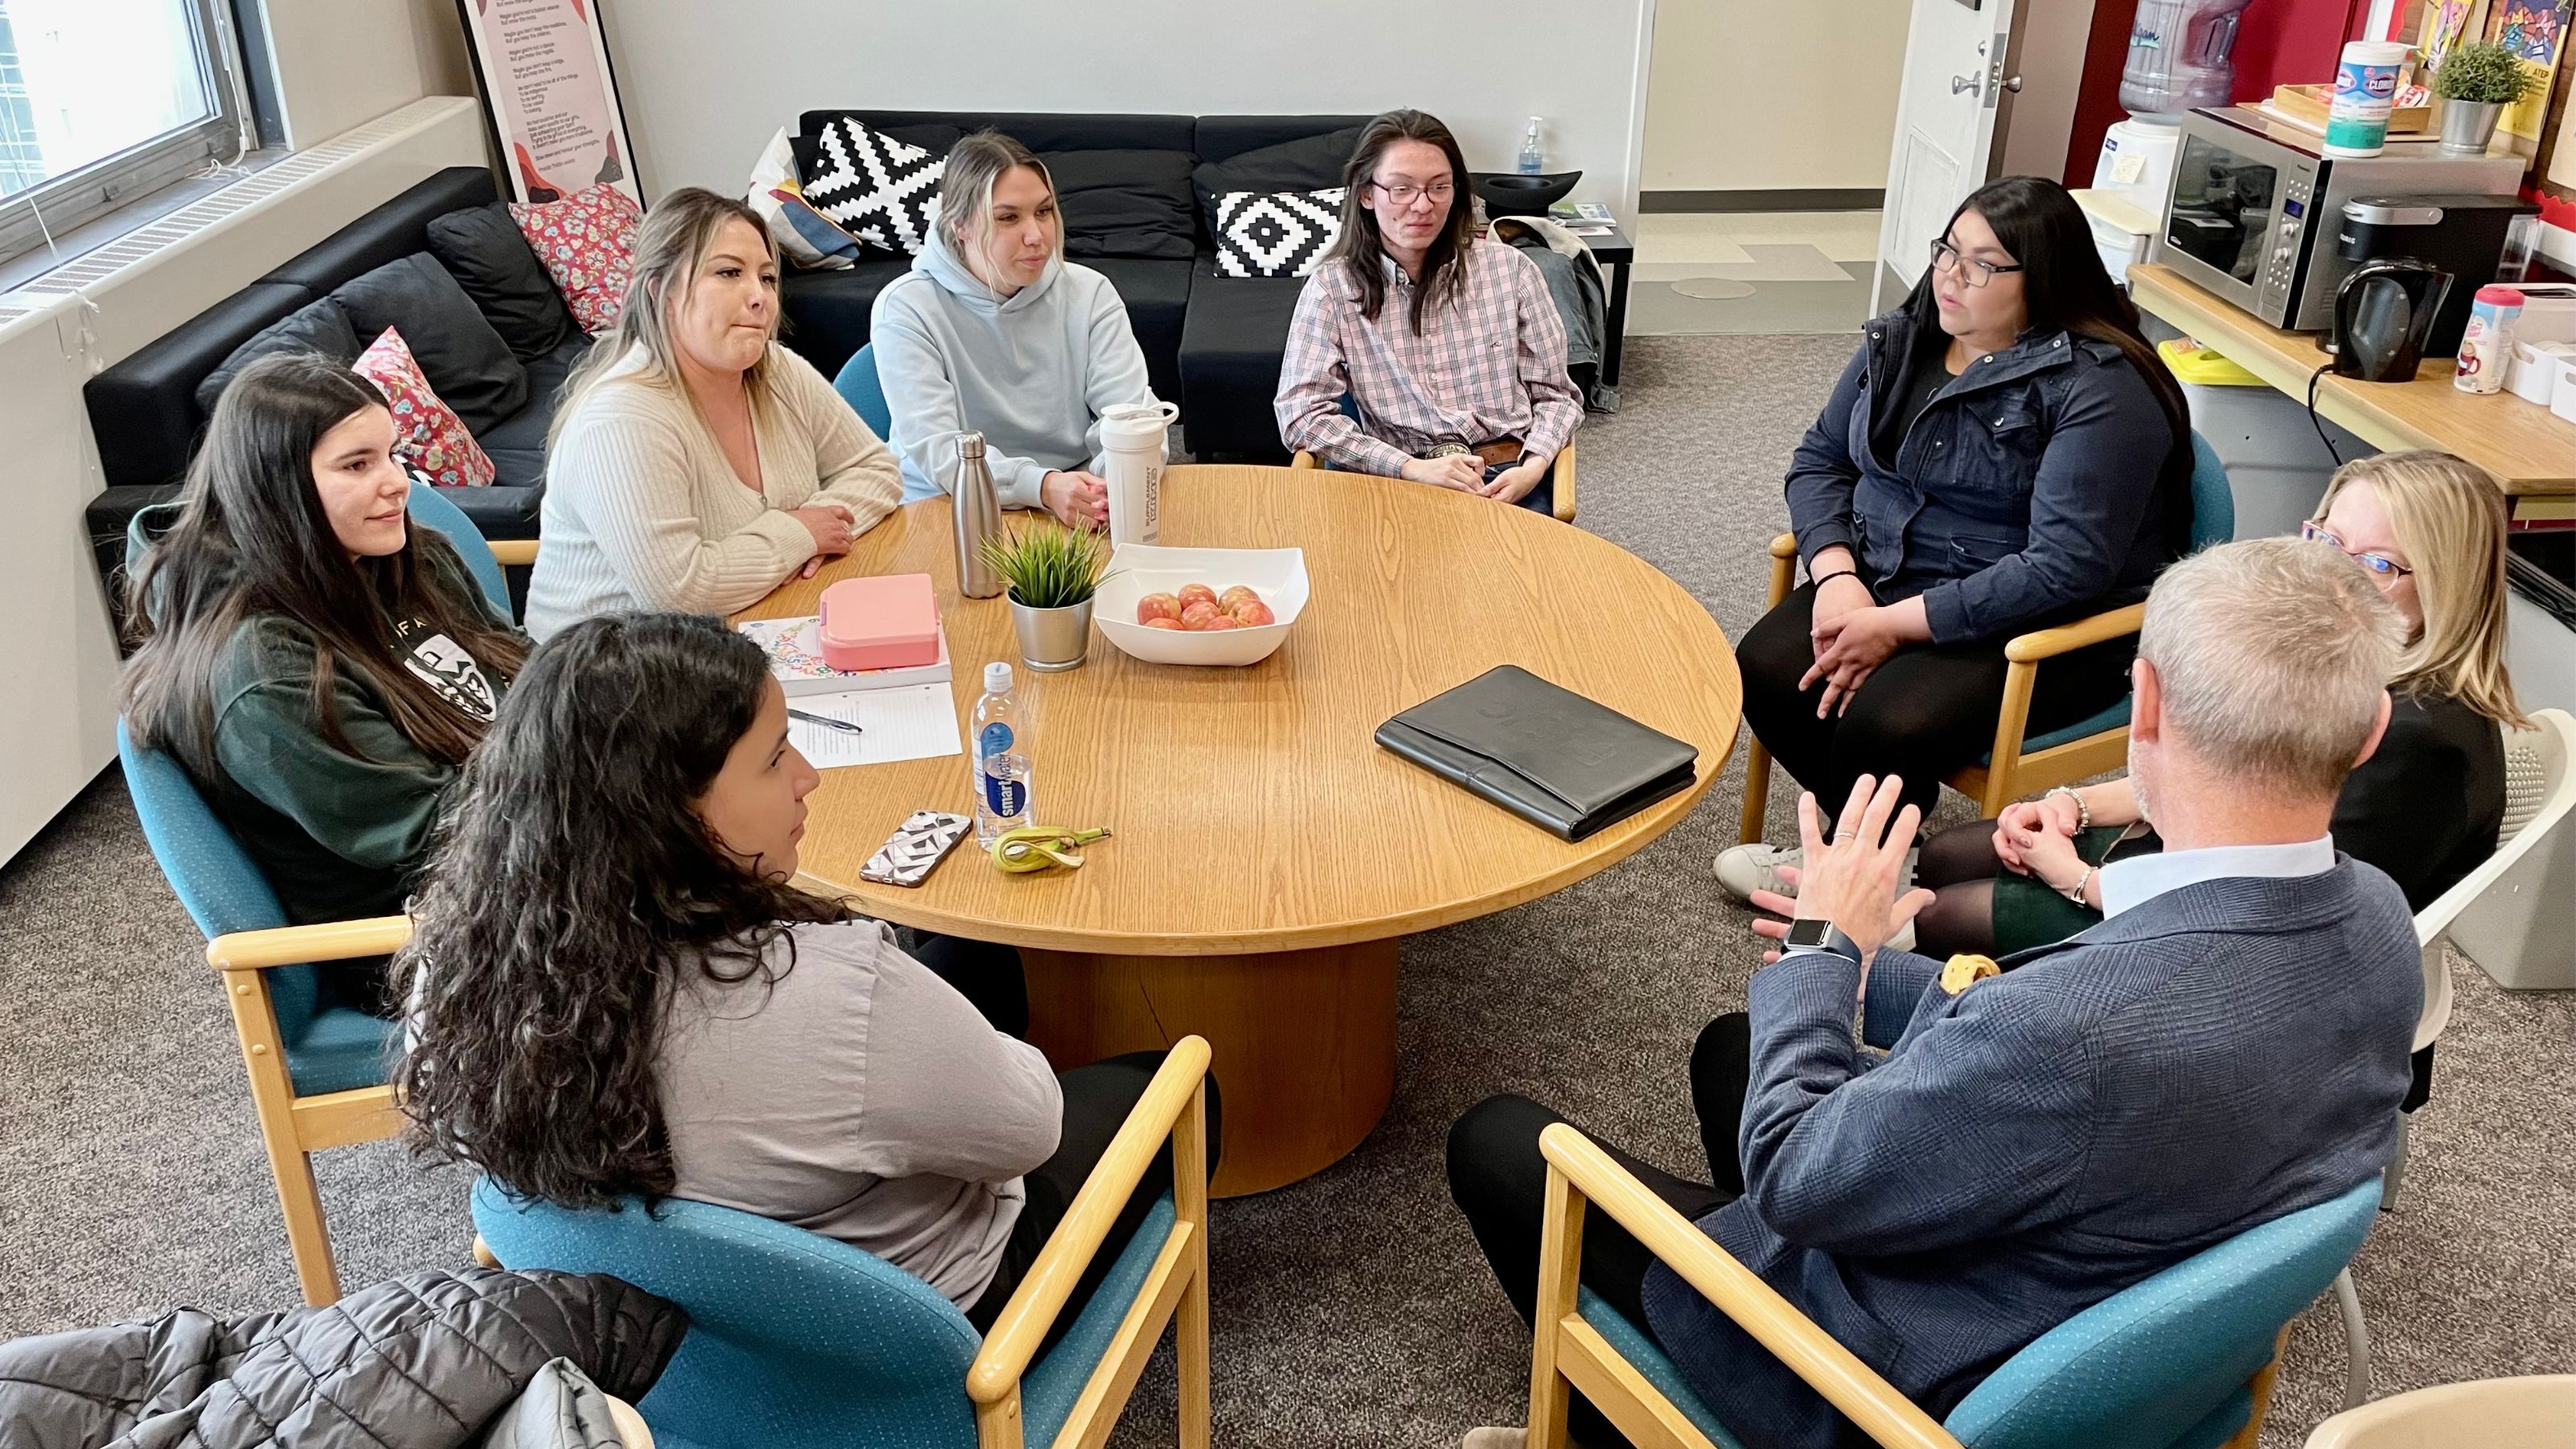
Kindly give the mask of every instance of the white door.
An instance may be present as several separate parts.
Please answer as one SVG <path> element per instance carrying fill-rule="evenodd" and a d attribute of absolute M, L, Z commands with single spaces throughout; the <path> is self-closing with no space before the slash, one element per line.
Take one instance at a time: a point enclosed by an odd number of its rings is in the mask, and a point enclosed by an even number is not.
<path fill-rule="evenodd" d="M 1893 306 L 1919 279 L 1928 262 L 1928 248 L 1959 201 L 1990 178 L 2001 147 L 2010 93 L 2019 90 L 2021 80 L 2011 69 L 2017 0 L 1913 0 L 1873 290 L 1872 316 Z"/>

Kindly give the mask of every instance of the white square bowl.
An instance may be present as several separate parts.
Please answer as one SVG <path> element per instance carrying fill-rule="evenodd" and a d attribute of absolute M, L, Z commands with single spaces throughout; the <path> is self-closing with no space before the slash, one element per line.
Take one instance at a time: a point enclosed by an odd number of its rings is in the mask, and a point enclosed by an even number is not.
<path fill-rule="evenodd" d="M 1302 549 L 1179 548 L 1124 544 L 1113 549 L 1108 577 L 1098 587 L 1093 618 L 1113 645 L 1130 656 L 1151 663 L 1203 666 L 1247 666 L 1265 659 L 1281 645 L 1308 601 L 1310 584 Z M 1238 584 L 1252 587 L 1276 617 L 1271 625 L 1210 632 L 1159 630 L 1135 622 L 1137 602 L 1150 593 L 1173 593 L 1192 582 L 1205 584 L 1219 592 Z"/>

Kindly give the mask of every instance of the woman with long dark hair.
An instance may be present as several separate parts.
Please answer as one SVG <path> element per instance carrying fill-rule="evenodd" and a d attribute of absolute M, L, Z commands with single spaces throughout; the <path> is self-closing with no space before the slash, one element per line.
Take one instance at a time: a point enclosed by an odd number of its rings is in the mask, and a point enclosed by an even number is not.
<path fill-rule="evenodd" d="M 985 1327 L 999 1311 L 1159 1065 L 1159 1053 L 1116 1058 L 1056 1076 L 1040 1052 L 993 1026 L 961 992 L 898 945 L 890 929 L 792 886 L 815 770 L 788 741 L 785 699 L 760 648 L 713 617 L 611 613 L 569 627 L 537 649 L 467 775 L 455 814 L 414 908 L 415 934 L 398 961 L 412 1015 L 412 1043 L 394 1078 L 422 1148 L 470 1162 L 516 1196 L 582 1209 L 678 1196 L 757 1213 L 850 1242 L 924 1279 Z M 1168 1151 L 1095 1261 L 1102 1273 L 1170 1178 Z"/>
<path fill-rule="evenodd" d="M 137 515 L 129 539 L 128 615 L 136 643 L 120 684 L 126 724 L 137 743 L 170 752 L 263 871 L 291 922 L 311 923 L 396 913 L 429 845 L 440 807 L 526 655 L 526 641 L 490 603 L 442 534 L 407 525 L 408 473 L 391 455 L 396 429 L 384 398 L 370 382 L 327 358 L 301 354 L 268 358 L 243 370 L 222 393 L 180 498 Z M 380 1010 L 361 972 L 333 969 L 324 977 L 356 993 L 351 1005 Z"/>
<path fill-rule="evenodd" d="M 1565 332 L 1539 268 L 1514 247 L 1477 237 L 1464 157 L 1455 136 L 1434 116 L 1405 108 L 1370 120 L 1345 166 L 1341 232 L 1307 281 L 1292 319 L 1275 406 L 1283 442 L 1337 468 L 1400 477 L 1550 512 L 1549 467 L 1582 421 L 1582 399 L 1567 375 Z"/>
<path fill-rule="evenodd" d="M 2177 384 L 2142 336 L 2137 312 L 2105 272 L 2080 208 L 2054 180 L 2007 176 L 1972 193 L 1930 245 L 1931 264 L 1903 306 L 1864 325 L 1864 340 L 1793 458 L 1785 490 L 1807 581 L 1747 632 L 1738 649 L 1747 721 L 1762 744 L 1818 799 L 1843 800 L 1860 774 L 1902 776 L 1906 801 L 1930 813 L 1943 779 L 1990 747 L 2011 636 L 2138 600 L 2189 541 L 2192 456 L 2187 409 Z M 2075 651 L 2041 668 L 2028 719 L 2034 733 L 2070 725 L 2114 703 L 2126 691 L 2133 636 Z M 1718 880 L 1738 898 L 1778 886 L 1784 851 L 1749 844 L 1719 857 Z"/>

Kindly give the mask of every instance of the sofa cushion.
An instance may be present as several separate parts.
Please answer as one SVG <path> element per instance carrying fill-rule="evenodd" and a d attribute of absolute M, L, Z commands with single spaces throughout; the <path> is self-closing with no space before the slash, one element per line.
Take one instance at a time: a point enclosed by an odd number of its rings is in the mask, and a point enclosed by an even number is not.
<path fill-rule="evenodd" d="M 1080 262 L 1105 276 L 1119 293 L 1148 366 L 1149 380 L 1158 397 L 1178 403 L 1180 382 L 1178 355 L 1192 294 L 1192 262 L 1177 260 L 1102 257 Z"/>
<path fill-rule="evenodd" d="M 358 337 L 374 340 L 387 328 L 397 328 L 429 383 L 469 430 L 478 433 L 526 406 L 529 384 L 522 364 L 457 281 L 434 257 L 423 251 L 388 264 L 342 284 L 332 292 Z"/>
<path fill-rule="evenodd" d="M 431 221 L 427 228 L 428 249 L 452 276 L 522 362 L 549 354 L 569 339 L 582 335 L 573 317 L 505 205 L 496 201 L 486 206 L 462 209 Z"/>
<path fill-rule="evenodd" d="M 1192 278 L 1187 318 L 1179 350 L 1182 419 L 1189 450 L 1198 457 L 1284 457 L 1273 406 L 1291 317 L 1306 282 L 1291 278 L 1230 278 L 1217 275 L 1213 258 L 1201 257 Z"/>
<path fill-rule="evenodd" d="M 817 135 L 826 122 L 848 116 L 918 145 L 927 144 L 904 133 L 910 127 L 945 127 L 957 133 L 936 149 L 943 153 L 965 132 L 990 128 L 1009 136 L 1038 154 L 1091 149 L 1143 149 L 1191 152 L 1198 122 L 1189 116 L 1083 113 L 1010 113 L 833 109 L 803 112 L 799 124 L 800 134 Z"/>
<path fill-rule="evenodd" d="M 1361 129 L 1357 126 L 1247 151 L 1225 160 L 1200 163 L 1193 172 L 1193 184 L 1201 215 L 1211 219 L 1211 232 L 1216 198 L 1228 192 L 1317 191 L 1341 186 L 1343 170 L 1356 148 Z"/>
<path fill-rule="evenodd" d="M 800 171 L 804 198 L 824 217 L 868 246 L 915 256 L 921 251 L 933 221 L 947 153 L 909 144 L 853 119 L 840 119 L 826 125 L 817 138 L 815 167 Z"/>
<path fill-rule="evenodd" d="M 583 332 L 595 335 L 615 326 L 623 307 L 632 272 L 634 239 L 643 219 L 639 204 L 618 187 L 603 182 L 551 203 L 511 204 L 508 210 Z"/>
<path fill-rule="evenodd" d="M 439 486 L 475 488 L 491 485 L 495 477 L 493 466 L 468 429 L 428 381 L 398 328 L 387 326 L 358 358 L 352 369 L 376 384 L 385 396 L 395 424 L 394 455 Z"/>
<path fill-rule="evenodd" d="M 544 482 L 546 438 L 561 401 L 561 391 L 575 365 L 586 355 L 593 344 L 590 338 L 577 334 L 549 355 L 529 361 L 530 401 L 520 413 L 475 436 L 494 467 L 495 486 L 536 488 Z"/>
<path fill-rule="evenodd" d="M 1302 192 L 1227 192 L 1217 198 L 1212 220 L 1218 274 L 1227 277 L 1302 278 L 1310 275 L 1339 237 L 1344 187 Z"/>
<path fill-rule="evenodd" d="M 784 324 L 780 339 L 828 377 L 835 376 L 843 363 L 870 339 L 873 304 L 879 292 L 894 279 L 910 269 L 910 260 L 871 251 L 849 269 L 790 271 L 781 278 L 781 307 Z"/>
<path fill-rule="evenodd" d="M 481 165 L 445 168 L 361 216 L 310 249 L 271 271 L 263 280 L 294 282 L 320 296 L 359 274 L 425 249 L 427 223 L 451 212 L 496 201 L 497 193 L 491 171 Z"/>
<path fill-rule="evenodd" d="M 197 382 L 193 393 L 200 418 L 210 417 L 224 388 L 239 371 L 263 357 L 288 352 L 316 352 L 345 365 L 358 358 L 362 345 L 353 323 L 338 301 L 326 296 L 304 306 L 251 335 Z"/>
<path fill-rule="evenodd" d="M 1190 178 L 1196 160 L 1186 152 L 1142 150 L 1081 150 L 1041 155 L 1054 183 L 1064 223 L 1066 255 L 1079 258 L 1120 257 L 1189 261 L 1197 252 L 1197 227 Z"/>

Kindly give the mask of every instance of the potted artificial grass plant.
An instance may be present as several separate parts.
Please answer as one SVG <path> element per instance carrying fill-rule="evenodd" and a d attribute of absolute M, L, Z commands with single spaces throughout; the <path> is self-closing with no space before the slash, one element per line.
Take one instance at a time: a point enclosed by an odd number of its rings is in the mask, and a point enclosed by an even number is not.
<path fill-rule="evenodd" d="M 1095 593 L 1107 567 L 1108 551 L 1102 535 L 1048 521 L 1023 525 L 991 536 L 983 544 L 983 559 L 1004 581 L 1024 662 L 1034 671 L 1053 672 L 1073 669 L 1086 659 Z"/>
<path fill-rule="evenodd" d="M 2482 154 L 2488 147 L 2503 109 L 2527 98 L 2545 82 L 2547 72 L 2521 62 L 2502 42 L 2465 42 L 2446 53 L 2433 76 L 2430 90 L 2442 103 L 2440 150 L 2452 154 Z"/>

